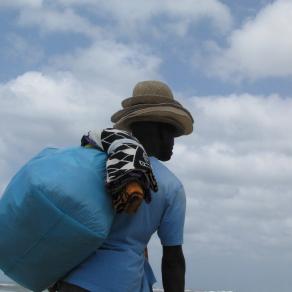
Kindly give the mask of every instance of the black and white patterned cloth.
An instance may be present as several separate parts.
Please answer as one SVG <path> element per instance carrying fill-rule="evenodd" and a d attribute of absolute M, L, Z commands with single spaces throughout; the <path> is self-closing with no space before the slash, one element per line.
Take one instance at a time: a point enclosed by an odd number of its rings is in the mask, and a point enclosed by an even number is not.
<path fill-rule="evenodd" d="M 112 196 L 115 208 L 118 212 L 122 212 L 127 202 L 124 201 L 117 206 L 117 202 L 121 202 L 121 192 L 126 185 L 130 182 L 136 181 L 141 185 L 144 191 L 144 199 L 148 204 L 151 200 L 151 194 L 150 190 L 157 191 L 158 187 L 156 180 L 152 171 L 148 156 L 145 150 L 138 140 L 129 133 L 125 131 L 119 130 L 112 128 L 108 128 L 101 131 L 90 131 L 88 135 L 84 135 L 81 140 L 81 145 L 94 147 L 107 153 L 108 157 L 106 164 L 106 187 L 108 191 Z"/>

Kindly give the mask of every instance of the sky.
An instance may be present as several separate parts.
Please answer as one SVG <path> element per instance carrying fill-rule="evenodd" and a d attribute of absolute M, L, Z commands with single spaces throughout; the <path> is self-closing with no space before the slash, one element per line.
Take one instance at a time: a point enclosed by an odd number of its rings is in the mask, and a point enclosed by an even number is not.
<path fill-rule="evenodd" d="M 292 69 L 292 0 L 245 0 L 163 0 L 159 1 L 115 0 L 0 0 L 0 7 L 0 194 L 4 191 L 10 179 L 22 165 L 46 146 L 65 147 L 79 144 L 82 135 L 93 129 L 111 126 L 110 116 L 121 108 L 120 102 L 131 95 L 135 83 L 144 80 L 162 80 L 171 87 L 177 100 L 190 110 L 195 120 L 193 135 L 176 138 L 173 159 L 166 164 L 184 184 L 187 196 L 187 210 L 185 227 L 184 250 L 187 264 L 186 287 L 199 290 L 230 290 L 238 292 L 290 292 L 292 284 L 292 144 Z M 160 272 L 161 244 L 155 235 L 149 245 L 150 261 L 158 279 L 157 287 L 161 287 Z"/>

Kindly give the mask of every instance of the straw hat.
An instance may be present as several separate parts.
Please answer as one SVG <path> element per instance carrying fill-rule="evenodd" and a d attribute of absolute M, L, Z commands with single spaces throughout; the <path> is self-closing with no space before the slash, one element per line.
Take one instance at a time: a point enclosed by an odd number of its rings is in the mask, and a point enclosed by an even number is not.
<path fill-rule="evenodd" d="M 171 90 L 166 83 L 158 81 L 144 81 L 137 83 L 133 90 L 132 96 L 122 101 L 122 105 L 123 109 L 112 115 L 111 120 L 115 124 L 114 127 L 119 129 L 130 130 L 130 125 L 135 122 L 142 121 L 148 121 L 161 122 L 173 125 L 177 129 L 176 137 L 190 134 L 193 130 L 193 119 L 191 113 L 178 102 L 174 98 Z"/>

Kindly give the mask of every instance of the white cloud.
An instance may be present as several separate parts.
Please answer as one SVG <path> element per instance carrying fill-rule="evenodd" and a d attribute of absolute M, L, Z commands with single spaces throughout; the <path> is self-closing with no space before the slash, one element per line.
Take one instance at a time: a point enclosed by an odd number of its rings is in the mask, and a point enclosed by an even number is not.
<path fill-rule="evenodd" d="M 281 267 L 283 262 L 291 263 L 292 255 L 291 243 L 292 239 L 291 225 L 292 219 L 291 211 L 292 197 L 292 135 L 290 129 L 292 122 L 292 99 L 278 96 L 255 96 L 245 94 L 241 95 L 198 97 L 181 100 L 193 114 L 195 121 L 194 133 L 189 136 L 178 138 L 175 145 L 173 159 L 167 163 L 183 182 L 187 193 L 187 213 L 185 229 L 184 251 L 187 263 L 187 282 L 198 289 L 204 287 L 234 287 L 234 291 L 240 288 L 244 291 L 259 291 L 256 283 L 270 287 L 265 291 L 278 291 L 270 283 L 281 285 L 277 273 L 277 268 L 282 273 Z M 150 261 L 154 266 L 157 275 L 160 274 L 160 264 L 161 254 L 157 238 L 150 246 Z M 276 276 L 270 280 L 258 280 L 260 268 L 264 275 L 271 273 Z M 254 278 L 255 282 L 247 287 L 245 282 Z M 230 278 L 239 278 L 230 284 Z M 288 279 L 285 274 L 284 281 Z"/>
<path fill-rule="evenodd" d="M 1 0 L 0 3 L 0 9 L 1 7 L 14 8 L 33 7 L 39 7 L 42 5 L 43 1 L 44 0 L 12 0 L 14 1 L 6 0 Z"/>
<path fill-rule="evenodd" d="M 49 145 L 61 146 L 64 145 L 79 145 L 81 136 L 91 129 L 108 126 L 110 123 L 109 116 L 112 112 L 113 105 L 104 102 L 105 98 L 112 99 L 110 92 L 104 92 L 102 88 L 96 87 L 94 92 L 90 92 L 71 74 L 63 72 L 56 73 L 54 76 L 50 75 L 46 75 L 39 72 L 28 72 L 13 80 L 0 86 L 0 129 L 1 133 L 0 143 L 1 171 L 0 190 L 6 185 L 8 180 L 17 169 L 27 160 L 43 148 Z M 91 93 L 96 94 L 94 103 L 92 103 L 91 97 Z"/>
<path fill-rule="evenodd" d="M 35 64 L 39 63 L 43 59 L 44 55 L 44 50 L 37 44 L 29 41 L 25 38 L 17 34 L 11 33 L 6 36 L 7 37 L 3 40 L 4 46 L 0 49 L 2 56 L 12 61 L 12 63 L 17 63 L 20 61 L 29 66 Z"/>
<path fill-rule="evenodd" d="M 22 163 L 46 145 L 53 145 L 68 140 L 69 144 L 74 136 L 74 132 L 82 129 L 82 116 L 85 115 L 84 107 L 78 104 L 74 104 L 74 97 L 76 97 L 76 92 L 73 80 L 64 76 L 56 78 L 49 77 L 37 72 L 29 72 L 13 80 L 0 86 L 0 113 L 1 149 L 0 147 L 2 161 L 1 166 L 1 174 L 0 186 L 2 190 L 8 179 Z M 81 118 L 79 127 L 77 120 Z"/>
<path fill-rule="evenodd" d="M 253 19 L 249 19 L 241 28 L 233 31 L 229 38 L 229 46 L 225 49 L 213 46 L 212 51 L 214 55 L 209 61 L 208 73 L 211 75 L 217 75 L 223 78 L 236 79 L 255 79 L 271 77 L 283 77 L 292 75 L 292 58 L 291 54 L 292 46 L 292 0 L 277 0 L 265 6 Z"/>
<path fill-rule="evenodd" d="M 207 137 L 235 145 L 242 151 L 249 150 L 250 142 L 252 144 L 254 151 L 277 150 L 290 152 L 289 142 L 291 142 L 291 136 L 286 134 L 290 132 L 289 131 L 292 103 L 290 98 L 282 98 L 278 95 L 264 96 L 253 96 L 248 94 L 244 94 L 239 96 L 233 95 L 226 97 L 217 98 L 213 97 L 206 97 L 203 99 L 198 99 L 195 103 L 195 109 L 200 113 L 204 113 L 197 122 L 197 130 L 202 133 L 207 133 L 203 137 Z M 214 123 L 212 127 L 209 127 L 209 116 L 212 116 Z"/>
<path fill-rule="evenodd" d="M 110 14 L 119 24 L 123 28 L 128 27 L 130 32 L 136 29 L 138 25 L 143 25 L 146 30 L 151 26 L 150 20 L 159 17 L 166 17 L 166 23 L 181 26 L 185 26 L 185 31 L 191 25 L 203 19 L 209 19 L 216 29 L 222 32 L 227 30 L 231 27 L 232 19 L 229 10 L 229 8 L 220 2 L 215 0 L 199 0 L 195 1 L 187 0 L 178 1 L 172 0 L 157 1 L 153 0 L 143 2 L 143 5 L 139 2 L 131 0 L 121 2 L 117 0 L 113 0 L 111 1 L 100 1 L 98 6 Z"/>
<path fill-rule="evenodd" d="M 129 47 L 113 42 L 99 42 L 86 49 L 81 50 L 73 54 L 54 60 L 54 66 L 45 68 L 46 73 L 38 72 L 28 72 L 6 83 L 0 85 L 0 130 L 2 134 L 0 138 L 1 175 L 0 184 L 0 191 L 4 188 L 8 180 L 20 165 L 42 148 L 48 145 L 78 145 L 82 134 L 86 133 L 90 129 L 107 127 L 111 125 L 110 118 L 112 114 L 120 108 L 120 102 L 122 98 L 130 96 L 132 87 L 140 80 L 158 78 L 158 73 L 160 61 L 155 57 L 142 52 L 142 48 Z"/>
<path fill-rule="evenodd" d="M 187 34 L 189 28 L 202 20 L 207 19 L 213 28 L 220 33 L 224 33 L 230 29 L 232 24 L 232 18 L 228 7 L 217 0 L 181 0 L 183 1 L 168 0 L 158 1 L 152 0 L 141 2 L 130 0 L 123 1 L 113 0 L 108 1 L 78 0 L 65 0 L 42 2 L 43 1 L 31 0 L 25 6 L 25 1 L 19 0 L 12 5 L 5 1 L 6 6 L 20 9 L 20 16 L 18 23 L 23 26 L 32 26 L 42 30 L 50 32 L 55 31 L 81 33 L 94 38 L 98 37 L 103 30 L 89 21 L 79 8 L 90 13 L 103 21 L 103 26 L 109 28 L 106 33 L 116 33 L 126 35 L 129 37 L 138 37 L 140 33 L 149 33 L 154 35 L 160 31 L 160 36 L 166 33 L 182 36 Z M 159 28 L 151 22 L 162 19 Z"/>
<path fill-rule="evenodd" d="M 92 24 L 89 20 L 79 15 L 73 10 L 69 8 L 62 10 L 55 9 L 45 6 L 32 9 L 24 9 L 20 10 L 19 17 L 17 21 L 19 25 L 27 27 L 34 27 L 38 29 L 42 32 L 69 32 L 78 33 L 82 34 L 91 38 L 99 38 L 102 33 L 102 29 L 97 26 Z"/>
<path fill-rule="evenodd" d="M 290 208 L 292 201 L 292 135 L 289 128 L 292 123 L 292 101 L 278 96 L 269 96 L 234 95 L 214 97 L 199 97 L 191 99 L 188 105 L 196 120 L 194 135 L 178 139 L 173 160 L 169 164 L 185 184 L 188 196 L 188 213 L 186 225 L 186 252 L 190 257 L 197 253 L 233 255 L 240 254 L 249 258 L 292 257 L 292 250 L 290 246 L 292 235 L 289 225 L 292 219 Z"/>
<path fill-rule="evenodd" d="M 129 83 L 131 86 L 140 80 L 154 79 L 161 78 L 158 72 L 161 61 L 159 58 L 152 54 L 147 52 L 144 47 L 137 45 L 128 46 L 123 44 L 111 41 L 97 41 L 89 47 L 85 49 L 79 50 L 75 53 L 59 57 L 54 60 L 54 66 L 59 68 L 71 71 L 80 80 L 82 80 L 90 86 L 93 84 L 97 84 L 111 90 L 111 92 L 115 92 L 117 96 L 124 94 L 130 94 L 129 89 Z"/>

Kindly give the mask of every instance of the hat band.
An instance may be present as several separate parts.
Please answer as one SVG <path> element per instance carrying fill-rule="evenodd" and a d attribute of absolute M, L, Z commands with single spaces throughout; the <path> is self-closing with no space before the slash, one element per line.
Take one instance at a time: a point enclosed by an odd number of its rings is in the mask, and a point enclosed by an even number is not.
<path fill-rule="evenodd" d="M 151 104 L 170 103 L 179 105 L 181 104 L 172 98 L 167 96 L 165 96 L 152 94 L 150 95 L 142 95 L 130 97 L 122 101 L 122 106 L 125 108 L 136 105 L 141 104 Z"/>

